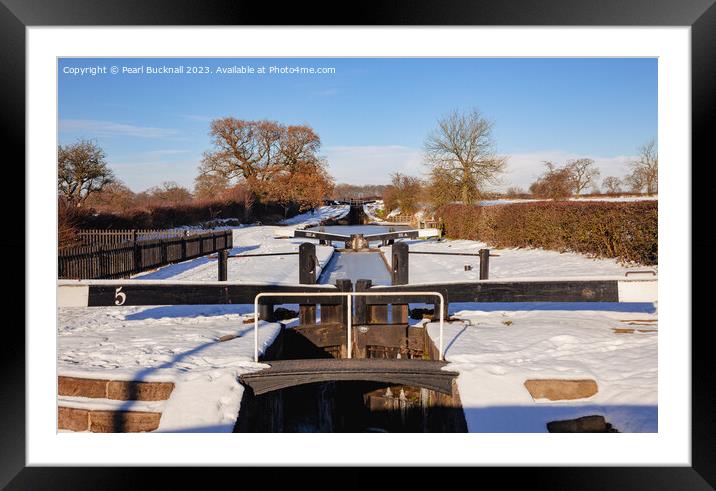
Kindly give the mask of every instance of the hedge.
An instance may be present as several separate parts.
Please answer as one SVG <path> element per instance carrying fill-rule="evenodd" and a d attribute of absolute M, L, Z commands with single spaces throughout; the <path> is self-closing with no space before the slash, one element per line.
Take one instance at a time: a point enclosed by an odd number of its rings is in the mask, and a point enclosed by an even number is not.
<path fill-rule="evenodd" d="M 298 206 L 292 205 L 286 210 L 281 206 L 271 203 L 267 204 L 256 202 L 248 211 L 242 203 L 231 202 L 225 203 L 193 203 L 178 205 L 157 207 L 146 210 L 136 209 L 121 213 L 99 213 L 88 210 L 76 213 L 74 223 L 77 228 L 106 229 L 164 229 L 197 224 L 223 218 L 235 218 L 244 223 L 257 220 L 268 223 L 277 222 L 285 217 L 291 217 L 298 213 Z"/>
<path fill-rule="evenodd" d="M 445 235 L 450 238 L 478 240 L 497 248 L 532 247 L 564 252 L 571 251 L 599 257 L 616 258 L 625 263 L 632 262 L 647 265 L 658 264 L 658 201 L 612 202 L 584 202 L 558 201 L 479 206 L 452 204 L 441 207 L 436 214 L 443 220 Z"/>

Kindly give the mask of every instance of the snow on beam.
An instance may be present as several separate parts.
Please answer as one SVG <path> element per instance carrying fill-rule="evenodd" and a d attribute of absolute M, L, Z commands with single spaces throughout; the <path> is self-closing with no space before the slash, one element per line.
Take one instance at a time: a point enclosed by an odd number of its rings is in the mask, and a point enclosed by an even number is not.
<path fill-rule="evenodd" d="M 58 297 L 57 295 L 58 306 L 67 307 L 78 307 L 87 306 L 88 300 L 89 286 L 80 284 L 78 285 L 67 285 L 62 288 L 58 287 Z"/>
<path fill-rule="evenodd" d="M 658 280 L 624 280 L 618 282 L 619 302 L 656 302 L 658 298 Z"/>

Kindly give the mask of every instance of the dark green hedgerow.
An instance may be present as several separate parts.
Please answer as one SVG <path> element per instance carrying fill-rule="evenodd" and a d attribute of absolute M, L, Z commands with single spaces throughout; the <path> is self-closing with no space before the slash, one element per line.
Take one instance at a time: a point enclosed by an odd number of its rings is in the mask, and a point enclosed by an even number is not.
<path fill-rule="evenodd" d="M 493 247 L 534 247 L 563 252 L 570 251 L 601 257 L 616 258 L 624 262 L 634 262 L 646 265 L 658 264 L 658 201 L 618 202 L 576 202 L 566 201 L 523 203 L 487 206 L 473 206 L 454 204 L 444 206 L 437 211 L 443 221 L 447 237 L 482 241 Z"/>

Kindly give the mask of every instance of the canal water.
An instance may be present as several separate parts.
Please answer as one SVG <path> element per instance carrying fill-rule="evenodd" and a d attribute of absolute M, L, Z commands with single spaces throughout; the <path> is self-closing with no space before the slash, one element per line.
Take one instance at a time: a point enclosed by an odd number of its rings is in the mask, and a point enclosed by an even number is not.
<path fill-rule="evenodd" d="M 336 280 L 341 279 L 350 279 L 354 284 L 359 279 L 368 279 L 372 280 L 373 285 L 391 285 L 391 275 L 382 257 L 380 252 L 335 252 L 321 274 L 318 283 L 325 284 L 335 284 Z"/>

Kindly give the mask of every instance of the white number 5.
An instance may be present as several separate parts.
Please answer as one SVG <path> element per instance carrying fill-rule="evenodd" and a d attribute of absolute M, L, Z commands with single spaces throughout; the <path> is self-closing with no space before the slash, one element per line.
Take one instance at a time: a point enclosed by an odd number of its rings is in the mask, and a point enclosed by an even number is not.
<path fill-rule="evenodd" d="M 116 289 L 115 294 L 115 305 L 120 306 L 124 304 L 126 299 L 126 294 L 123 292 L 121 292 L 122 287 L 121 286 Z"/>

